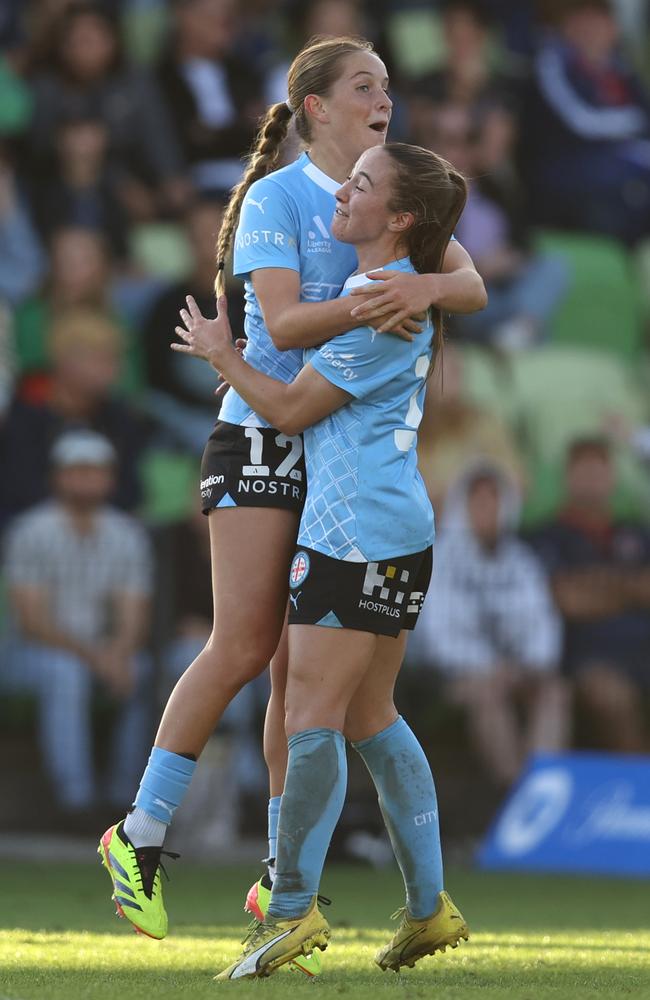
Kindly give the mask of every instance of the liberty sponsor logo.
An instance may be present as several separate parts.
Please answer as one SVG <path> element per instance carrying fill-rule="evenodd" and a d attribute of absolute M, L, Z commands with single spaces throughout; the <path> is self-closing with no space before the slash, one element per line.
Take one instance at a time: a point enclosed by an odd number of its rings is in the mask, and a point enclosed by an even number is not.
<path fill-rule="evenodd" d="M 309 574 L 310 568 L 310 559 L 308 553 L 301 550 L 295 555 L 290 568 L 290 588 L 294 590 L 302 584 Z"/>
<path fill-rule="evenodd" d="M 280 231 L 257 229 L 238 234 L 236 238 L 236 249 L 240 250 L 254 246 L 261 245 L 280 247 L 296 247 L 296 241 L 294 237 Z"/>
<path fill-rule="evenodd" d="M 262 214 L 265 214 L 264 208 L 263 206 L 265 201 L 268 200 L 268 196 L 263 197 L 259 202 L 250 196 L 246 199 L 246 203 L 254 206 L 258 208 Z"/>
<path fill-rule="evenodd" d="M 331 237 L 321 217 L 317 214 L 312 220 L 315 228 L 307 231 L 307 239 L 306 253 L 322 253 L 331 254 L 332 250 L 332 244 Z"/>
<path fill-rule="evenodd" d="M 202 498 L 211 497 L 212 493 L 212 487 L 215 486 L 224 484 L 225 480 L 224 475 L 211 475 L 200 481 L 200 492 Z"/>
<path fill-rule="evenodd" d="M 319 350 L 319 354 L 335 368 L 340 370 L 343 377 L 346 381 L 351 381 L 358 377 L 356 372 L 350 367 L 349 363 L 355 359 L 355 354 L 339 354 L 331 346 L 325 345 Z"/>

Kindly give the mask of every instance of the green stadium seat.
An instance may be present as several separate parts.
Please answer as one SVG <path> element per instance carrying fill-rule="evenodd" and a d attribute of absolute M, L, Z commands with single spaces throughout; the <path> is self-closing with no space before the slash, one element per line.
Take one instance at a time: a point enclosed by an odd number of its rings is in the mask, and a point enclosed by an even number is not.
<path fill-rule="evenodd" d="M 638 282 L 640 290 L 642 307 L 646 324 L 650 322 L 650 239 L 642 243 L 636 248 L 634 256 Z"/>
<path fill-rule="evenodd" d="M 391 50 L 401 74 L 411 78 L 421 76 L 439 68 L 444 58 L 445 51 L 439 16 L 431 9 L 421 7 L 411 9 L 397 10 L 389 15 L 387 26 L 387 34 L 391 41 Z"/>
<path fill-rule="evenodd" d="M 560 496 L 565 454 L 569 443 L 577 437 L 603 433 L 607 419 L 616 414 L 632 427 L 648 419 L 648 403 L 634 368 L 607 352 L 567 346 L 550 346 L 539 350 L 522 353 L 512 359 L 512 374 L 517 423 L 531 470 L 531 489 L 527 507 L 527 520 L 534 521 L 546 515 L 556 506 Z M 616 500 L 617 509 L 631 516 L 647 516 L 649 482 L 647 474 L 628 449 L 621 447 L 616 454 L 619 485 Z"/>
<path fill-rule="evenodd" d="M 173 223 L 156 222 L 137 225 L 132 229 L 130 237 L 130 256 L 147 274 L 173 281 L 183 279 L 192 268 L 192 253 L 183 228 Z"/>
<path fill-rule="evenodd" d="M 464 394 L 470 401 L 495 413 L 507 424 L 513 425 L 516 415 L 516 402 L 509 367 L 484 348 L 470 346 L 458 347 L 462 357 L 462 378 Z"/>
<path fill-rule="evenodd" d="M 199 461 L 194 455 L 160 449 L 151 449 L 143 458 L 140 469 L 144 490 L 144 499 L 140 513 L 149 525 L 163 525 L 184 519 L 191 513 L 197 493 L 199 470 Z"/>
<path fill-rule="evenodd" d="M 643 332 L 640 288 L 631 257 L 622 245 L 611 239 L 588 235 L 544 231 L 538 234 L 538 245 L 542 250 L 555 252 L 565 257 L 571 269 L 573 282 L 551 325 L 552 340 L 556 343 L 581 345 L 604 349 L 628 358 L 634 358 L 641 350 Z"/>

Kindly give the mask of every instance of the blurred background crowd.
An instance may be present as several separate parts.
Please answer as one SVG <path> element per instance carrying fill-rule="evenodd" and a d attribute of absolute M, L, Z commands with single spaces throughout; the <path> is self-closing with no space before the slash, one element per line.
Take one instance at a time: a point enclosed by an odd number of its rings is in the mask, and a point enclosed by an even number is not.
<path fill-rule="evenodd" d="M 152 0 L 0 0 L 0 529 L 3 545 L 0 626 L 0 825 L 14 829 L 80 829 L 130 803 L 162 701 L 211 630 L 207 520 L 198 511 L 198 465 L 219 405 L 211 368 L 168 349 L 179 308 L 188 292 L 213 316 L 214 245 L 224 206 L 266 104 L 284 99 L 287 64 L 313 34 L 359 34 L 372 39 L 389 68 L 394 108 L 390 137 L 434 148 L 470 177 L 470 197 L 457 234 L 486 280 L 490 303 L 482 314 L 450 318 L 443 368 L 430 380 L 419 461 L 439 524 L 433 584 L 401 684 L 399 703 L 426 746 L 439 784 L 444 832 L 477 836 L 532 751 L 583 748 L 646 753 L 650 748 L 650 354 L 650 13 L 644 0 Z M 239 696 L 209 748 L 186 813 L 197 851 L 264 828 L 266 796 L 260 734 L 267 690 L 263 679 Z M 349 850 L 381 857 L 380 822 L 364 778 L 354 772 L 344 824 Z M 231 281 L 229 315 L 238 334 L 244 321 L 241 288 Z M 102 780 L 102 770 L 122 776 L 119 786 Z"/>

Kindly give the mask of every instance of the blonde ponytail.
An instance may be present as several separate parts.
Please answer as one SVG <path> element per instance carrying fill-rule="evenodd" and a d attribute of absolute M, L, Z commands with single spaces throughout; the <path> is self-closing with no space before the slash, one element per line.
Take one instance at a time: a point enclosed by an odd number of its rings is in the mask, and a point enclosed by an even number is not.
<path fill-rule="evenodd" d="M 249 164 L 243 178 L 233 190 L 224 215 L 216 246 L 216 261 L 217 271 L 215 283 L 215 292 L 217 296 L 223 294 L 225 286 L 225 262 L 230 250 L 234 233 L 245 196 L 252 184 L 275 169 L 279 160 L 280 148 L 287 134 L 292 112 L 287 103 L 283 102 L 271 106 L 262 121 L 255 146 L 249 157 Z"/>
<path fill-rule="evenodd" d="M 233 189 L 219 234 L 216 249 L 217 272 L 215 287 L 217 296 L 223 292 L 225 281 L 224 268 L 246 193 L 254 182 L 274 170 L 278 163 L 280 148 L 287 134 L 289 123 L 293 114 L 297 134 L 304 144 L 308 145 L 311 139 L 311 125 L 303 102 L 309 94 L 327 95 L 342 70 L 342 61 L 346 56 L 361 51 L 373 51 L 372 44 L 364 39 L 345 36 L 341 37 L 317 37 L 310 39 L 293 60 L 287 78 L 289 101 L 272 105 L 262 121 L 256 142 L 249 159 L 249 165 L 241 182 Z"/>

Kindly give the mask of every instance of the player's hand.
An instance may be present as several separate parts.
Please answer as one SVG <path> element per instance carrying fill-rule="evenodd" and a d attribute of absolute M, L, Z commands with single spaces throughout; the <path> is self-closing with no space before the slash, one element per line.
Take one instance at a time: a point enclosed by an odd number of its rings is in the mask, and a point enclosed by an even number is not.
<path fill-rule="evenodd" d="M 352 289 L 351 295 L 363 296 L 363 300 L 351 310 L 352 317 L 374 326 L 380 332 L 394 332 L 400 335 L 420 332 L 421 328 L 412 329 L 414 319 L 427 311 L 431 304 L 431 287 L 428 281 L 422 282 L 423 275 L 387 270 L 368 272 L 367 277 L 372 280 L 366 284 Z M 408 327 L 404 325 L 406 321 L 412 321 Z M 411 335 L 404 339 L 413 339 Z M 379 320 L 379 326 L 374 325 Z"/>
<path fill-rule="evenodd" d="M 235 350 L 232 341 L 232 334 L 227 312 L 227 297 L 223 295 L 217 299 L 217 318 L 212 320 L 205 318 L 192 296 L 186 296 L 188 309 L 180 309 L 180 316 L 184 326 L 177 326 L 174 331 L 183 342 L 170 344 L 173 350 L 204 359 L 220 372 L 220 364 L 230 352 Z"/>

